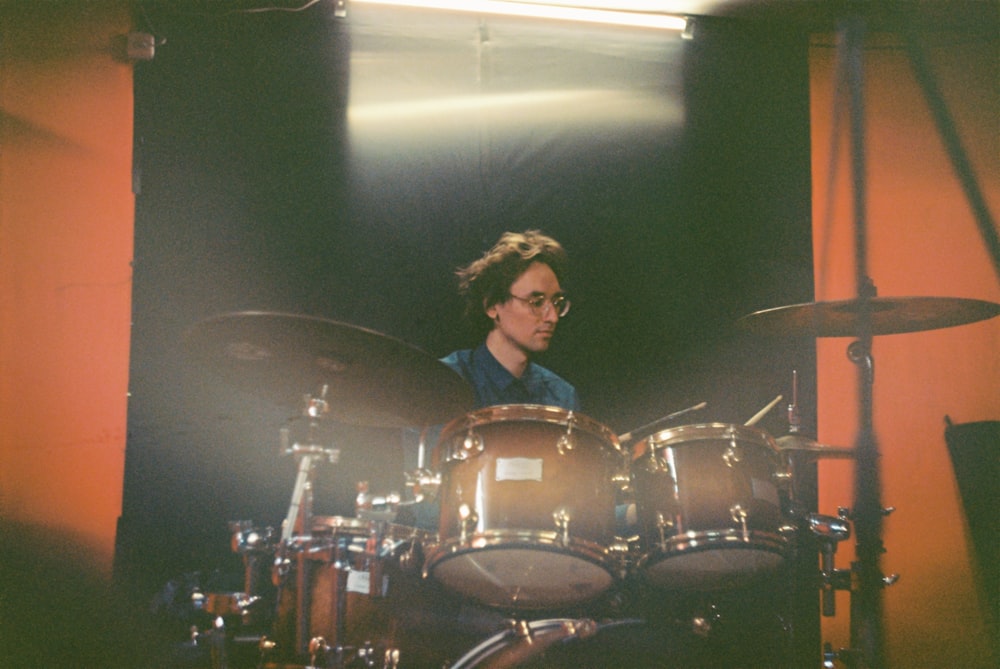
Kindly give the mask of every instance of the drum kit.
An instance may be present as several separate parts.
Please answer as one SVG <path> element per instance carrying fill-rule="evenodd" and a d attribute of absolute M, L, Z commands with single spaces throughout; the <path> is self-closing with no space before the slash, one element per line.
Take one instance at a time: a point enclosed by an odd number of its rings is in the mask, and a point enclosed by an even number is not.
<path fill-rule="evenodd" d="M 834 568 L 836 544 L 851 536 L 851 519 L 813 514 L 795 490 L 796 461 L 853 457 L 854 449 L 822 445 L 796 432 L 776 439 L 754 424 L 781 396 L 744 424 L 676 423 L 699 404 L 622 435 L 582 413 L 542 405 L 506 405 L 473 409 L 472 391 L 453 370 L 417 348 L 377 332 L 329 320 L 278 313 L 244 312 L 203 320 L 187 333 L 186 344 L 194 359 L 242 386 L 265 392 L 272 399 L 297 397 L 305 429 L 281 432 L 281 449 L 298 461 L 298 472 L 287 514 L 279 531 L 247 521 L 231 522 L 232 546 L 245 566 L 243 592 L 204 595 L 202 604 L 215 623 L 198 635 L 209 641 L 213 669 L 233 667 L 602 667 L 620 663 L 632 666 L 798 666 L 787 652 L 795 624 L 782 611 L 790 562 L 813 549 L 814 579 L 803 587 L 824 595 L 824 613 L 831 613 L 825 594 L 853 587 L 850 571 Z M 429 468 L 421 439 L 419 470 L 406 474 L 413 499 L 374 495 L 360 486 L 354 516 L 315 516 L 312 496 L 316 466 L 337 460 L 337 452 L 315 436 L 325 421 L 389 428 L 441 427 Z M 1000 304 L 947 298 L 872 299 L 873 334 L 909 332 L 968 323 L 998 315 Z M 855 305 L 851 301 L 802 304 L 750 314 L 741 323 L 755 333 L 848 337 L 856 319 Z M 433 524 L 411 523 L 415 509 L 432 510 Z"/>

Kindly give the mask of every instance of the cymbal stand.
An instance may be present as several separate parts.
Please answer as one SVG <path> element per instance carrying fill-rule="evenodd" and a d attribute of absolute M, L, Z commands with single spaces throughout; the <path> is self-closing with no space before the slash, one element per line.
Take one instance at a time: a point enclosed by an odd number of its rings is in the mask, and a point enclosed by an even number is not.
<path fill-rule="evenodd" d="M 843 50 L 842 64 L 849 95 L 850 147 L 853 195 L 856 286 L 859 304 L 857 340 L 849 346 L 848 357 L 858 366 L 859 404 L 859 431 L 855 448 L 855 506 L 853 515 L 855 523 L 857 561 L 851 566 L 857 581 L 851 597 L 851 656 L 862 669 L 879 669 L 885 666 L 882 591 L 884 579 L 880 569 L 880 557 L 884 550 L 881 538 L 883 510 L 880 503 L 881 487 L 878 450 L 873 427 L 873 390 L 874 364 L 872 353 L 872 324 L 871 299 L 875 297 L 875 288 L 867 273 L 866 180 L 863 93 L 863 49 L 865 36 L 864 21 L 857 16 L 844 19 L 838 27 L 840 45 Z"/>
<path fill-rule="evenodd" d="M 291 568 L 291 555 L 296 558 L 296 620 L 295 645 L 297 653 L 306 653 L 309 649 L 310 640 L 309 633 L 309 559 L 302 551 L 308 550 L 308 541 L 312 526 L 314 466 L 324 459 L 333 464 L 339 461 L 340 450 L 327 447 L 318 443 L 319 420 L 330 410 L 326 398 L 329 388 L 325 383 L 319 397 L 306 396 L 303 414 L 309 421 L 305 443 L 291 440 L 288 426 L 281 429 L 282 454 L 295 456 L 298 460 L 298 470 L 288 511 L 283 523 L 279 551 L 274 567 L 274 579 L 280 591 Z"/>
<path fill-rule="evenodd" d="M 851 644 L 857 651 L 862 667 L 884 667 L 881 589 L 898 577 L 884 578 L 879 569 L 879 557 L 884 551 L 881 540 L 881 519 L 888 512 L 880 506 L 879 454 L 872 427 L 872 400 L 871 311 L 869 301 L 876 294 L 866 272 L 867 267 L 864 207 L 864 188 L 865 184 L 861 62 L 864 37 L 863 21 L 856 16 L 844 20 L 838 28 L 844 50 L 850 101 L 856 246 L 856 276 L 860 303 L 858 341 L 851 345 L 848 356 L 859 366 L 861 426 L 856 446 L 854 515 L 857 538 L 857 597 L 852 599 Z M 907 10 L 886 3 L 884 7 L 902 28 L 908 57 L 954 169 L 974 215 L 995 271 L 1000 277 L 1000 237 L 945 103 L 932 76 Z"/>
<path fill-rule="evenodd" d="M 432 428 L 428 426 L 423 429 L 419 435 L 417 468 L 410 472 L 405 472 L 406 486 L 411 489 L 411 497 L 418 502 L 426 498 L 434 499 L 441 484 L 441 475 L 427 468 L 426 455 L 428 436 L 428 431 Z"/>

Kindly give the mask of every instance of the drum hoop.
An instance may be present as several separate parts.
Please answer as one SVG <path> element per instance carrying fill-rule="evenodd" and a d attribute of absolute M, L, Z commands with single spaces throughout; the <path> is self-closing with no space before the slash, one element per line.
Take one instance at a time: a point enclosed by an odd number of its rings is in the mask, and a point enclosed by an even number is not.
<path fill-rule="evenodd" d="M 767 448 L 775 454 L 779 454 L 780 450 L 775 441 L 767 432 L 760 428 L 736 424 L 718 423 L 698 423 L 671 427 L 657 432 L 638 443 L 641 444 L 652 444 L 653 448 L 675 445 L 681 443 L 688 443 L 707 440 L 726 439 L 734 436 L 739 440 L 754 441 Z"/>
<path fill-rule="evenodd" d="M 518 639 L 517 633 L 512 629 L 506 629 L 492 635 L 465 653 L 452 665 L 452 669 L 463 669 L 467 667 L 475 667 L 480 665 L 481 661 L 488 660 L 497 650 L 502 650 L 510 645 L 510 641 Z M 531 634 L 559 632 L 566 625 L 580 624 L 581 620 L 569 618 L 555 618 L 551 619 L 534 620 L 527 623 Z"/>
<path fill-rule="evenodd" d="M 453 436 L 480 426 L 505 422 L 529 420 L 536 422 L 566 426 L 572 423 L 574 430 L 583 430 L 602 439 L 605 446 L 619 453 L 623 452 L 617 436 L 609 427 L 582 413 L 555 406 L 536 404 L 508 404 L 487 407 L 470 412 L 449 422 L 442 428 L 440 441 L 444 442 Z"/>
<path fill-rule="evenodd" d="M 667 538 L 665 548 L 655 544 L 639 562 L 644 562 L 651 555 L 664 555 L 720 549 L 759 549 L 771 552 L 786 553 L 789 547 L 787 538 L 780 533 L 757 530 L 750 530 L 746 539 L 742 530 L 735 528 L 709 530 L 698 532 L 691 532 Z"/>
<path fill-rule="evenodd" d="M 604 631 L 628 625 L 649 625 L 645 619 L 635 618 L 607 619 L 598 620 L 591 618 L 552 618 L 535 620 L 527 623 L 529 634 L 528 639 L 541 635 L 547 635 L 567 631 L 565 635 L 555 641 L 569 641 L 591 637 Z M 452 669 L 473 669 L 477 667 L 499 666 L 492 659 L 496 653 L 505 649 L 525 638 L 512 625 L 509 629 L 499 631 L 478 644 L 460 657 L 455 664 L 450 665 Z M 585 635 L 574 631 L 578 628 L 583 630 L 588 624 L 591 631 Z M 542 657 L 536 654 L 535 658 Z"/>

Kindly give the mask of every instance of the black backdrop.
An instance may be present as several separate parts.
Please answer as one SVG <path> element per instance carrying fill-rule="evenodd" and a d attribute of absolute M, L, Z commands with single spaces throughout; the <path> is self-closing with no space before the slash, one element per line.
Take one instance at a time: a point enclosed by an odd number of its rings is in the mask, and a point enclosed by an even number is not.
<path fill-rule="evenodd" d="M 688 422 L 743 422 L 780 393 L 789 398 L 792 369 L 799 370 L 801 401 L 807 430 L 813 419 L 813 342 L 764 340 L 741 333 L 733 322 L 754 310 L 812 300 L 807 35 L 784 26 L 717 18 L 698 20 L 693 39 L 639 30 L 573 27 L 351 7 L 347 17 L 335 17 L 328 2 L 298 12 L 260 11 L 250 3 L 138 3 L 136 25 L 158 37 L 156 57 L 135 67 L 136 231 L 128 445 L 116 566 L 146 594 L 183 571 L 240 568 L 229 548 L 228 520 L 247 519 L 277 527 L 287 510 L 297 465 L 279 453 L 279 429 L 293 415 L 263 388 L 232 387 L 186 357 L 183 332 L 205 318 L 231 311 L 264 310 L 320 317 L 362 326 L 405 341 L 436 357 L 473 344 L 461 324 L 453 271 L 488 247 L 502 231 L 539 228 L 559 239 L 571 253 L 573 309 L 542 362 L 577 384 L 587 414 L 620 434 L 702 400 L 709 406 Z M 317 513 L 351 514 L 355 480 L 370 480 L 376 492 L 402 489 L 399 430 L 334 426 L 342 461 L 318 469 Z M 777 436 L 787 431 L 782 404 L 760 423 Z M 448 109 L 407 103 L 450 100 Z"/>

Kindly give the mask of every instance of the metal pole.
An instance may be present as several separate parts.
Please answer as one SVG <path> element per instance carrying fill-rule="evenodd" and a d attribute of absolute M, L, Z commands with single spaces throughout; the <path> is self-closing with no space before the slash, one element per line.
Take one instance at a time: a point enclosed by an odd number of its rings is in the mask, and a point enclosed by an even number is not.
<path fill-rule="evenodd" d="M 883 644 L 882 574 L 880 569 L 882 521 L 880 489 L 879 455 L 873 427 L 873 396 L 874 366 L 871 352 L 872 330 L 870 301 L 875 295 L 874 287 L 867 273 L 866 172 L 865 160 L 863 50 L 865 35 L 863 20 L 857 17 L 845 19 L 841 25 L 841 37 L 846 55 L 843 62 L 847 70 L 850 110 L 851 146 L 855 235 L 856 281 L 859 304 L 858 339 L 848 352 L 858 368 L 859 394 L 859 431 L 856 445 L 854 518 L 857 541 L 857 585 L 851 623 L 852 646 L 858 655 L 859 666 L 869 669 L 880 669 L 885 666 Z"/>

